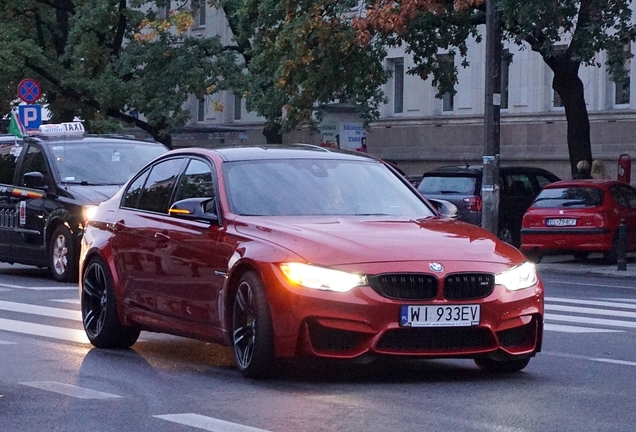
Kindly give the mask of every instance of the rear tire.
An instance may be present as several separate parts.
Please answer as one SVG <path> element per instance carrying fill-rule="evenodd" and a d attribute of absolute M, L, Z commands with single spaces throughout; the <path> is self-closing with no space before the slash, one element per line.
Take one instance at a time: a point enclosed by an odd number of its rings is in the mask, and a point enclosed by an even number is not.
<path fill-rule="evenodd" d="M 512 229 L 508 226 L 504 225 L 499 229 L 498 238 L 503 241 L 516 247 L 518 246 Z"/>
<path fill-rule="evenodd" d="M 119 322 L 117 310 L 117 303 L 114 293 L 114 286 L 111 275 L 105 262 L 100 258 L 95 258 L 90 261 L 83 276 L 81 296 L 81 306 L 83 326 L 90 342 L 98 348 L 128 348 L 136 342 L 140 333 L 138 329 L 122 326 Z"/>
<path fill-rule="evenodd" d="M 534 251 L 530 251 L 525 253 L 527 259 L 531 262 L 536 264 L 540 263 L 541 259 L 542 259 L 542 255 L 540 252 Z"/>
<path fill-rule="evenodd" d="M 495 360 L 489 357 L 482 357 L 474 359 L 475 364 L 483 371 L 491 373 L 512 373 L 520 371 L 526 367 L 529 363 L 530 359 L 529 357 L 519 359 L 513 358 L 501 360 Z"/>
<path fill-rule="evenodd" d="M 52 277 L 59 282 L 77 282 L 78 278 L 78 248 L 74 241 L 70 231 L 65 225 L 61 225 L 55 229 L 51 238 L 49 246 L 49 266 Z"/>
<path fill-rule="evenodd" d="M 250 271 L 245 273 L 240 277 L 234 298 L 232 314 L 232 340 L 237 366 L 245 378 L 266 378 L 275 375 L 276 369 L 274 354 L 273 329 L 270 309 L 266 298 L 264 285 L 256 273 Z"/>

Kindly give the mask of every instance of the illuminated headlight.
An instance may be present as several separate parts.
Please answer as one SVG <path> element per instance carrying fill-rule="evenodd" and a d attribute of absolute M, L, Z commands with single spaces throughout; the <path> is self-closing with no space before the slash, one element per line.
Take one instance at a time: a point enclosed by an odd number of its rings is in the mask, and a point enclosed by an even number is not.
<path fill-rule="evenodd" d="M 495 275 L 495 284 L 505 285 L 508 290 L 514 291 L 519 290 L 533 286 L 537 283 L 538 280 L 536 272 L 535 265 L 529 262 L 526 262 L 505 272 Z"/>
<path fill-rule="evenodd" d="M 308 288 L 341 292 L 346 292 L 358 286 L 367 284 L 365 276 L 306 264 L 293 262 L 291 263 L 284 263 L 280 264 L 280 268 L 289 281 L 295 284 Z"/>
<path fill-rule="evenodd" d="M 89 221 L 93 219 L 96 213 L 98 205 L 85 205 L 82 210 L 83 216 L 83 220 L 85 221 Z"/>

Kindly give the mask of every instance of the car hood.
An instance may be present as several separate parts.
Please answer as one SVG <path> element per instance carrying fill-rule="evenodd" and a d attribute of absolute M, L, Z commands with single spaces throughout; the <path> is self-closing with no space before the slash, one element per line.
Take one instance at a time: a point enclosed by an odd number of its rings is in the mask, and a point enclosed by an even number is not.
<path fill-rule="evenodd" d="M 62 188 L 81 204 L 97 204 L 110 198 L 120 189 L 121 185 L 64 185 Z"/>
<path fill-rule="evenodd" d="M 489 232 L 476 226 L 457 221 L 435 218 L 420 220 L 398 220 L 328 217 L 313 218 L 309 217 L 259 217 L 258 222 L 254 222 L 254 218 L 246 218 L 236 223 L 237 231 L 244 235 L 269 241 L 293 252 L 310 262 L 328 265 L 363 263 L 430 260 L 443 261 L 469 261 L 508 264 L 512 261 L 518 262 L 523 260 L 523 255 L 511 246 L 498 240 Z"/>

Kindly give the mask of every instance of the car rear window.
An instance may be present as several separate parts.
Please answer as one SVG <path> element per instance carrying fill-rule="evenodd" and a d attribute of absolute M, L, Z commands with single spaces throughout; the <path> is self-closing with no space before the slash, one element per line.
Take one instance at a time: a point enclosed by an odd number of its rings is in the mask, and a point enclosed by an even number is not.
<path fill-rule="evenodd" d="M 475 192 L 477 179 L 474 177 L 464 177 L 434 176 L 425 176 L 419 184 L 418 189 L 424 194 L 454 194 L 473 195 Z"/>
<path fill-rule="evenodd" d="M 542 190 L 531 207 L 540 208 L 574 208 L 595 207 L 601 205 L 604 197 L 604 192 L 602 189 L 581 187 L 570 187 L 566 188 L 551 188 Z"/>

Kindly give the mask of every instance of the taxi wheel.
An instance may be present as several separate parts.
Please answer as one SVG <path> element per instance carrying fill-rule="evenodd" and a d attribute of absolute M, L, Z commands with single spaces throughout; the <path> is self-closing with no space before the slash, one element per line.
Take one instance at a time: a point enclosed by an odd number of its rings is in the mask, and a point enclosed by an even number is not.
<path fill-rule="evenodd" d="M 263 284 L 258 276 L 253 272 L 247 272 L 240 277 L 234 298 L 232 320 L 232 338 L 235 358 L 238 368 L 246 378 L 264 378 L 273 376 L 275 372 L 273 335 L 272 322 L 269 308 L 266 298 Z"/>
<path fill-rule="evenodd" d="M 509 359 L 496 360 L 489 357 L 474 358 L 475 364 L 482 370 L 486 372 L 497 373 L 510 373 L 517 372 L 525 368 L 529 363 L 530 359 L 529 357 L 518 359 L 511 358 Z"/>
<path fill-rule="evenodd" d="M 77 249 L 70 232 L 66 226 L 60 225 L 54 232 L 49 245 L 49 254 L 50 270 L 53 278 L 61 282 L 76 282 L 78 279 L 78 258 Z"/>
<path fill-rule="evenodd" d="M 99 258 L 95 258 L 89 264 L 83 276 L 81 299 L 81 306 L 83 325 L 89 340 L 95 346 L 99 348 L 127 348 L 133 345 L 139 337 L 140 330 L 122 326 L 118 320 L 116 299 L 114 295 L 112 278 L 104 261 Z"/>

